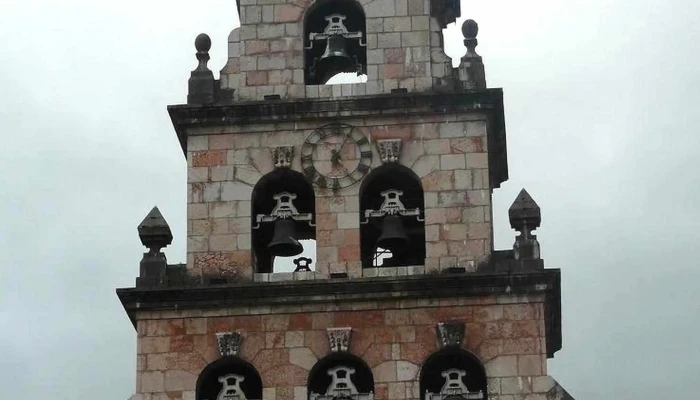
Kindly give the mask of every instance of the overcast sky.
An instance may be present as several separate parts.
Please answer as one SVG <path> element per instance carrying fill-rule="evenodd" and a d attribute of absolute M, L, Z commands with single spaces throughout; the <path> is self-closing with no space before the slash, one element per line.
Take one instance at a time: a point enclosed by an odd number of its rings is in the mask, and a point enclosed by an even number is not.
<path fill-rule="evenodd" d="M 507 222 L 507 208 L 523 186 L 542 207 L 542 228 L 537 231 L 546 265 L 562 269 L 563 348 L 549 364 L 549 370 L 577 399 L 697 399 L 696 383 L 700 374 L 700 313 L 698 245 L 700 234 L 699 110 L 700 4 L 697 0 L 594 0 L 534 1 L 476 0 L 462 3 L 462 16 L 476 19 L 480 26 L 478 52 L 484 57 L 489 87 L 504 87 L 510 178 L 494 195 L 497 248 L 510 248 L 514 234 Z M 164 1 L 0 0 L 0 155 L 0 268 L 0 399 L 84 399 L 125 400 L 135 391 L 135 333 L 113 290 L 133 285 L 142 251 L 135 227 L 156 203 L 173 229 L 174 242 L 166 251 L 171 264 L 185 261 L 185 163 L 165 106 L 185 102 L 188 72 L 195 67 L 193 40 L 200 31 L 208 32 L 213 40 L 211 68 L 217 72 L 224 66 L 227 33 L 238 24 L 234 0 Z M 461 56 L 464 51 L 459 36 L 448 34 L 450 56 Z"/>

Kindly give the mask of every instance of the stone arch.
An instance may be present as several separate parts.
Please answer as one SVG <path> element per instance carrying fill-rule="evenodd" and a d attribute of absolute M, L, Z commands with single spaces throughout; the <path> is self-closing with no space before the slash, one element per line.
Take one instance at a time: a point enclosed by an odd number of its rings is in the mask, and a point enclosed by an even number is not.
<path fill-rule="evenodd" d="M 232 394 L 241 390 L 247 400 L 262 400 L 262 381 L 258 372 L 251 364 L 235 356 L 225 356 L 211 363 L 204 368 L 197 379 L 196 388 L 196 400 L 210 400 L 217 399 L 222 391 L 226 390 Z"/>
<path fill-rule="evenodd" d="M 293 205 L 300 214 L 311 214 L 311 221 L 293 221 L 292 225 L 296 233 L 295 239 L 299 241 L 304 245 L 304 240 L 315 240 L 316 236 L 315 227 L 315 193 L 311 184 L 304 175 L 289 168 L 277 168 L 263 176 L 256 184 L 252 191 L 251 204 L 251 223 L 254 228 L 251 233 L 251 242 L 254 270 L 258 273 L 268 273 L 273 272 L 273 265 L 275 257 L 266 248 L 273 238 L 275 231 L 276 222 L 259 223 L 257 215 L 270 215 L 278 203 L 274 196 L 283 193 L 291 193 L 297 196 L 292 199 Z"/>
<path fill-rule="evenodd" d="M 452 390 L 458 390 L 460 383 L 474 396 L 468 398 L 476 398 L 487 399 L 487 379 L 484 365 L 475 354 L 456 346 L 448 346 L 434 353 L 427 358 L 421 367 L 419 381 L 421 400 L 428 400 L 447 399 L 444 392 L 449 380 L 453 381 Z M 478 397 L 479 391 L 483 397 Z"/>
<path fill-rule="evenodd" d="M 360 219 L 364 222 L 365 210 L 379 210 L 384 200 L 382 192 L 391 189 L 399 190 L 403 193 L 400 198 L 406 209 L 420 209 L 420 217 L 402 217 L 403 226 L 409 241 L 407 248 L 402 254 L 391 254 L 391 258 L 384 261 L 384 266 L 396 266 L 423 265 L 425 260 L 425 224 L 422 218 L 424 214 L 425 207 L 424 192 L 420 178 L 409 168 L 397 163 L 387 163 L 374 169 L 364 178 L 360 188 Z M 380 257 L 376 244 L 382 232 L 383 226 L 382 220 L 370 219 L 369 222 L 360 225 L 361 258 L 363 268 L 369 268 L 382 265 L 375 265 Z"/>
<path fill-rule="evenodd" d="M 304 14 L 302 30 L 303 34 L 305 85 L 317 85 L 326 83 L 329 79 L 339 73 L 346 72 L 355 72 L 359 75 L 367 73 L 367 64 L 366 37 L 367 33 L 365 12 L 363 7 L 357 0 L 317 0 L 308 6 Z M 350 58 L 336 58 L 329 62 L 317 62 L 327 49 L 328 40 L 310 40 L 310 33 L 323 34 L 331 21 L 326 19 L 333 15 L 340 15 L 344 17 L 341 22 L 334 18 L 332 22 L 340 22 L 350 34 L 332 43 L 331 46 L 338 46 L 345 49 Z"/>
<path fill-rule="evenodd" d="M 335 352 L 319 359 L 309 372 L 307 384 L 308 400 L 329 400 L 333 398 L 332 390 L 341 390 L 340 394 L 345 394 L 342 398 L 358 400 L 367 399 L 369 395 L 374 393 L 374 378 L 371 369 L 364 360 L 348 352 Z"/>

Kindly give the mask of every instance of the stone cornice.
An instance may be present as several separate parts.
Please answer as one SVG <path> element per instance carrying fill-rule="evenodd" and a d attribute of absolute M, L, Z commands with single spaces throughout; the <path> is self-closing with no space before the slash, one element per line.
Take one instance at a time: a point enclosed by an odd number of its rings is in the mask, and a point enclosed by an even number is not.
<path fill-rule="evenodd" d="M 479 112 L 487 115 L 489 122 L 488 132 L 489 164 L 491 173 L 492 187 L 497 188 L 504 181 L 508 179 L 505 127 L 503 105 L 503 94 L 501 89 L 486 89 L 486 90 L 445 93 L 401 93 L 381 95 L 361 96 L 343 99 L 312 99 L 259 101 L 207 106 L 193 105 L 174 105 L 167 107 L 184 154 L 187 152 L 187 128 L 196 127 L 304 121 L 327 121 L 342 118 L 367 117 L 398 117 Z"/>
<path fill-rule="evenodd" d="M 271 306 L 278 305 L 414 299 L 478 297 L 502 295 L 545 294 L 545 324 L 547 344 L 547 354 L 550 358 L 561 346 L 560 269 L 546 269 L 525 273 L 512 274 L 500 273 L 486 273 L 408 276 L 404 277 L 345 279 L 305 281 L 252 283 L 171 288 L 131 288 L 117 289 L 117 295 L 132 321 L 135 322 L 135 314 L 141 311 L 154 311 L 200 309 L 242 306 Z"/>

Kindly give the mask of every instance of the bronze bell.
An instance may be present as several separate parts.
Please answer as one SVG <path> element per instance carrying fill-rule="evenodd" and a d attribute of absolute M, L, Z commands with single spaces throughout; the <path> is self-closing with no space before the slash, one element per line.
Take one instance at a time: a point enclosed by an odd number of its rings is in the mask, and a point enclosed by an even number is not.
<path fill-rule="evenodd" d="M 294 220 L 288 219 L 280 219 L 274 222 L 274 232 L 273 237 L 267 247 L 267 248 L 273 256 L 279 256 L 286 257 L 298 255 L 303 252 L 303 247 L 296 238 L 297 237 Z"/>
<path fill-rule="evenodd" d="M 357 68 L 356 62 L 353 60 L 347 52 L 345 45 L 346 41 L 345 37 L 341 35 L 333 35 L 329 37 L 328 36 L 326 50 L 318 60 L 317 70 L 321 71 L 325 71 L 329 74 L 323 78 L 323 83 L 337 73 L 344 72 L 356 72 Z"/>
<path fill-rule="evenodd" d="M 377 241 L 376 246 L 391 251 L 393 255 L 399 254 L 405 250 L 408 244 L 409 240 L 404 228 L 402 217 L 398 215 L 387 215 L 382 222 L 382 232 Z"/>

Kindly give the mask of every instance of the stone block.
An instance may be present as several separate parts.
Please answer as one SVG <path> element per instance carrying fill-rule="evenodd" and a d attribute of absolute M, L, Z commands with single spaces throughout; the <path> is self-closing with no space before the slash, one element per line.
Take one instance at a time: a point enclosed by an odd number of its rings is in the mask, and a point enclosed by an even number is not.
<path fill-rule="evenodd" d="M 407 0 L 395 0 L 396 17 L 397 16 L 407 16 L 408 14 L 408 9 Z"/>
<path fill-rule="evenodd" d="M 189 236 L 187 242 L 187 252 L 193 252 L 208 251 L 208 241 L 206 236 Z"/>
<path fill-rule="evenodd" d="M 503 356 L 499 356 L 492 359 L 485 364 L 486 374 L 490 377 L 514 377 L 518 375 L 517 368 L 517 356 L 512 355 Z"/>
<path fill-rule="evenodd" d="M 542 364 L 541 355 L 518 355 L 518 374 L 521 376 L 538 376 L 543 373 L 542 368 Z"/>
<path fill-rule="evenodd" d="M 285 35 L 285 24 L 263 24 L 257 26 L 257 38 L 262 39 L 266 39 L 282 37 Z"/>
<path fill-rule="evenodd" d="M 430 44 L 430 33 L 426 31 L 421 31 L 417 32 L 413 31 L 411 32 L 405 32 L 401 33 L 401 47 L 427 46 L 431 45 Z"/>
<path fill-rule="evenodd" d="M 404 32 L 411 31 L 411 17 L 391 17 L 383 19 L 383 30 L 386 32 Z"/>
<path fill-rule="evenodd" d="M 139 375 L 139 386 L 138 391 L 145 393 L 162 392 L 164 389 L 164 373 L 155 371 L 153 372 L 144 372 Z"/>
<path fill-rule="evenodd" d="M 188 175 L 187 183 L 192 183 L 207 182 L 208 180 L 209 168 L 205 167 L 191 167 L 187 169 Z"/>
<path fill-rule="evenodd" d="M 274 6 L 275 12 L 275 22 L 294 22 L 299 20 L 302 14 L 303 10 L 302 8 L 295 5 L 287 4 L 279 4 Z"/>
<path fill-rule="evenodd" d="M 368 18 L 385 17 L 392 17 L 396 15 L 396 4 L 395 0 L 375 0 L 364 6 L 365 14 Z"/>
<path fill-rule="evenodd" d="M 443 170 L 449 170 L 464 169 L 466 165 L 465 158 L 462 154 L 447 154 L 440 156 L 440 168 Z"/>
<path fill-rule="evenodd" d="M 274 5 L 264 5 L 263 8 L 262 16 L 263 22 L 268 23 L 274 22 Z"/>
<path fill-rule="evenodd" d="M 357 213 L 347 213 L 343 212 L 337 214 L 337 225 L 338 229 L 348 229 L 359 228 L 359 217 Z"/>
<path fill-rule="evenodd" d="M 203 184 L 202 198 L 203 202 L 216 202 L 221 201 L 221 183 L 217 182 L 213 182 L 211 183 L 207 183 Z"/>
<path fill-rule="evenodd" d="M 411 30 L 416 31 L 429 31 L 429 18 L 426 14 L 426 16 L 415 16 L 411 17 Z M 428 58 L 424 60 L 422 61 L 427 61 L 430 59 Z"/>
<path fill-rule="evenodd" d="M 208 140 L 209 140 L 208 136 L 189 136 L 187 139 L 187 150 L 191 152 L 200 151 L 204 151 L 209 150 L 208 144 Z"/>
<path fill-rule="evenodd" d="M 381 49 L 388 48 L 397 48 L 401 47 L 401 33 L 381 33 L 376 35 L 377 39 L 377 48 Z"/>
<path fill-rule="evenodd" d="M 373 368 L 374 377 L 376 382 L 386 383 L 387 382 L 397 382 L 397 361 L 384 361 Z"/>
<path fill-rule="evenodd" d="M 255 6 L 245 6 L 240 8 L 241 12 L 240 18 L 243 23 L 248 24 L 256 24 L 262 22 L 262 8 L 259 6 L 253 5 Z"/>
<path fill-rule="evenodd" d="M 257 63 L 257 68 L 260 70 L 280 70 L 285 68 L 286 64 L 284 55 L 262 55 L 258 56 Z"/>
<path fill-rule="evenodd" d="M 171 391 L 194 390 L 196 384 L 197 376 L 189 372 L 177 370 L 171 370 L 165 372 L 164 387 L 165 391 Z"/>
<path fill-rule="evenodd" d="M 289 350 L 289 362 L 294 365 L 296 365 L 306 370 L 311 370 L 318 360 L 315 354 L 307 347 L 297 347 Z"/>
<path fill-rule="evenodd" d="M 438 126 L 439 134 L 439 138 L 453 138 L 462 137 L 466 135 L 466 130 L 463 122 L 449 122 L 447 123 L 443 123 Z"/>
<path fill-rule="evenodd" d="M 537 376 L 532 378 L 532 391 L 535 393 L 546 393 L 556 386 L 557 384 L 555 380 L 549 376 Z"/>
<path fill-rule="evenodd" d="M 250 185 L 239 182 L 221 182 L 221 201 L 244 200 L 250 200 L 252 193 L 252 188 Z"/>
<path fill-rule="evenodd" d="M 501 378 L 501 394 L 506 395 L 510 394 L 515 395 L 528 394 L 532 392 L 531 383 L 529 378 L 523 377 L 517 376 L 519 377 L 507 377 Z"/>
<path fill-rule="evenodd" d="M 209 238 L 209 251 L 232 251 L 237 250 L 237 246 L 236 235 L 210 235 Z"/>
<path fill-rule="evenodd" d="M 467 168 L 474 169 L 488 169 L 488 153 L 469 153 L 465 155 Z"/>
<path fill-rule="evenodd" d="M 230 165 L 225 166 L 219 166 L 211 167 L 210 172 L 211 170 L 211 181 L 215 182 L 228 181 L 233 180 L 234 176 L 234 167 Z"/>

